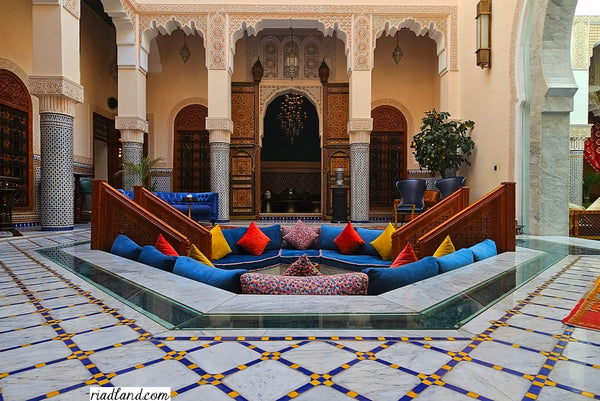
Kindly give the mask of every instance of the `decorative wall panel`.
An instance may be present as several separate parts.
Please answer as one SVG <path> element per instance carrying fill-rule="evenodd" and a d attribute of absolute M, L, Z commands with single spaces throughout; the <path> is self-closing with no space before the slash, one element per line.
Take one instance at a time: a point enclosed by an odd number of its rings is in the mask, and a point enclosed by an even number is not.
<path fill-rule="evenodd" d="M 231 208 L 230 215 L 243 216 L 254 216 L 255 212 L 255 189 L 254 168 L 256 157 L 256 153 L 254 148 L 247 148 L 237 149 L 232 147 L 231 152 L 231 178 L 230 182 L 231 192 Z"/>
<path fill-rule="evenodd" d="M 347 127 L 349 116 L 349 96 L 348 85 L 336 86 L 328 87 L 326 117 L 327 115 L 327 125 L 326 129 L 327 135 L 327 144 L 340 143 L 347 143 L 348 137 Z"/>
<path fill-rule="evenodd" d="M 255 132 L 255 90 L 253 85 L 247 85 L 243 86 L 232 86 L 232 92 L 231 103 L 233 127 L 232 142 L 238 142 L 239 139 L 244 143 L 250 143 L 254 144 Z"/>

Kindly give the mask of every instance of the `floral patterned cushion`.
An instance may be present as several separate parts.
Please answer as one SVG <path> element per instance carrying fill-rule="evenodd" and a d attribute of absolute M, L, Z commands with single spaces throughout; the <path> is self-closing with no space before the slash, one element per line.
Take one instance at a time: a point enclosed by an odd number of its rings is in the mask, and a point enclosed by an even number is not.
<path fill-rule="evenodd" d="M 289 276 L 279 276 L 256 273 L 245 273 L 240 278 L 243 294 L 298 295 L 366 295 L 368 287 L 368 276 L 364 273 L 357 272 L 337 275 L 325 276 L 309 276 L 305 277 Z"/>
<path fill-rule="evenodd" d="M 320 276 L 322 275 L 314 264 L 311 262 L 306 254 L 304 254 L 295 262 L 287 269 L 284 271 L 283 276 Z"/>
<path fill-rule="evenodd" d="M 289 249 L 300 249 L 295 247 L 287 240 L 291 237 L 285 238 L 291 231 L 295 229 L 296 226 L 281 226 L 281 232 L 282 240 L 281 247 Z M 303 224 L 315 233 L 315 235 L 312 241 L 308 247 L 308 249 L 319 249 L 319 244 L 320 226 L 310 226 Z"/>

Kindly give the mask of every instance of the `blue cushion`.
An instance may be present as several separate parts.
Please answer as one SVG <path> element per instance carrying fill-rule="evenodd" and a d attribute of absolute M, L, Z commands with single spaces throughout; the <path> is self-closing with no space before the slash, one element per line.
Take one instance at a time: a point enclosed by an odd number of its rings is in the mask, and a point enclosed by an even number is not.
<path fill-rule="evenodd" d="M 377 295 L 438 275 L 438 264 L 436 258 L 428 256 L 418 261 L 395 268 L 368 268 L 363 270 L 369 277 L 368 295 Z"/>
<path fill-rule="evenodd" d="M 282 248 L 280 258 L 281 263 L 290 263 L 290 264 L 294 262 L 303 255 L 307 256 L 311 262 L 319 263 L 321 262 L 320 253 L 318 249 L 312 249 L 300 250 L 294 249 Z"/>
<path fill-rule="evenodd" d="M 175 263 L 173 273 L 219 288 L 236 293 L 241 293 L 240 275 L 249 272 L 245 269 L 225 270 L 208 266 L 188 257 L 180 256 Z"/>
<path fill-rule="evenodd" d="M 110 251 L 113 254 L 133 260 L 137 260 L 142 249 L 142 247 L 137 244 L 125 235 L 121 234 L 115 238 Z"/>
<path fill-rule="evenodd" d="M 340 235 L 344 228 L 345 227 L 338 227 L 323 225 L 321 225 L 320 236 L 319 241 L 320 245 L 320 249 L 327 249 L 331 250 L 340 251 L 337 245 L 334 241 L 336 237 Z"/>
<path fill-rule="evenodd" d="M 376 250 L 370 243 L 377 238 L 382 234 L 384 230 L 374 229 L 368 229 L 358 227 L 360 228 L 356 228 L 356 231 L 365 242 L 355 253 L 356 254 L 380 256 Z"/>
<path fill-rule="evenodd" d="M 465 266 L 474 262 L 473 253 L 469 248 L 463 248 L 444 256 L 438 257 L 437 260 L 439 268 L 439 274 L 444 273 Z"/>
<path fill-rule="evenodd" d="M 259 227 L 260 229 L 270 240 L 267 244 L 264 250 L 265 251 L 273 250 L 277 250 L 281 248 L 281 226 L 278 224 L 266 227 Z"/>
<path fill-rule="evenodd" d="M 472 252 L 474 257 L 475 262 L 485 259 L 492 256 L 497 255 L 497 249 L 494 241 L 490 239 L 487 239 L 469 248 Z"/>
<path fill-rule="evenodd" d="M 233 254 L 240 254 L 249 255 L 242 247 L 237 244 L 238 242 L 245 233 L 247 231 L 247 227 L 239 227 L 241 228 L 229 229 L 222 229 L 223 236 L 224 236 Z"/>
<path fill-rule="evenodd" d="M 138 257 L 137 261 L 160 269 L 165 271 L 172 272 L 176 261 L 178 257 L 176 256 L 168 256 L 164 254 L 158 250 L 153 246 L 148 245 L 143 247 Z"/>
<path fill-rule="evenodd" d="M 325 265 L 355 271 L 362 271 L 368 267 L 379 267 L 386 268 L 391 265 L 391 261 L 385 261 L 379 256 L 355 254 L 349 255 L 345 255 L 338 251 L 326 250 L 321 250 L 321 262 Z"/>
<path fill-rule="evenodd" d="M 261 255 L 241 254 L 234 254 L 232 253 L 218 260 L 213 260 L 212 262 L 215 267 L 231 270 L 232 269 L 242 268 L 251 270 L 273 266 L 280 263 L 279 254 L 281 250 L 264 251 Z"/>

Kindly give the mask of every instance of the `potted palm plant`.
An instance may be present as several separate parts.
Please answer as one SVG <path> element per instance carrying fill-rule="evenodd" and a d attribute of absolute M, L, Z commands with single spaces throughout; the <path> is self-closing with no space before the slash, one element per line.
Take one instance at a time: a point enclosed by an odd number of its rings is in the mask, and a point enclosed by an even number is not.
<path fill-rule="evenodd" d="M 421 131 L 414 136 L 411 146 L 416 159 L 422 169 L 426 167 L 432 175 L 440 174 L 444 178 L 456 172 L 463 163 L 470 165 L 468 158 L 474 146 L 473 140 L 468 135 L 468 131 L 476 124 L 470 120 L 465 121 L 447 120 L 451 115 L 447 112 L 439 112 L 434 109 L 425 113 L 422 123 Z"/>
<path fill-rule="evenodd" d="M 134 163 L 127 161 L 123 161 L 123 170 L 118 171 L 118 174 L 124 174 L 126 173 L 132 176 L 139 178 L 143 186 L 150 191 L 154 191 L 156 188 L 156 183 L 152 181 L 153 174 L 152 169 L 157 163 L 163 160 L 162 157 L 155 158 L 143 157 L 139 163 Z"/>

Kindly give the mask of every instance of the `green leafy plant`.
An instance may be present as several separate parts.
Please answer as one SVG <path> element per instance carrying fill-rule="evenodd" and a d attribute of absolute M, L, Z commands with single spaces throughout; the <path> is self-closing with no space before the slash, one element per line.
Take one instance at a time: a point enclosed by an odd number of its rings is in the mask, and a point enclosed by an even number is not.
<path fill-rule="evenodd" d="M 162 157 L 155 158 L 143 157 L 139 163 L 134 163 L 126 161 L 123 161 L 123 170 L 121 170 L 116 174 L 124 174 L 126 173 L 132 176 L 139 178 L 143 186 L 150 191 L 154 191 L 156 188 L 156 183 L 151 179 L 154 175 L 152 168 L 159 162 L 163 160 Z"/>
<path fill-rule="evenodd" d="M 584 175 L 582 181 L 582 189 L 584 202 L 584 206 L 587 207 L 591 204 L 591 198 L 590 200 L 591 191 L 594 185 L 600 183 L 600 173 L 589 173 Z"/>
<path fill-rule="evenodd" d="M 425 168 L 429 170 L 432 175 L 439 173 L 442 177 L 446 177 L 446 171 L 451 170 L 456 171 L 464 163 L 471 165 L 468 159 L 474 146 L 474 142 L 467 134 L 469 129 L 476 124 L 472 121 L 448 121 L 450 114 L 447 112 L 439 112 L 434 109 L 425 113 L 426 116 L 422 119 L 421 131 L 415 136 L 411 145 L 415 157 L 421 168 Z"/>

